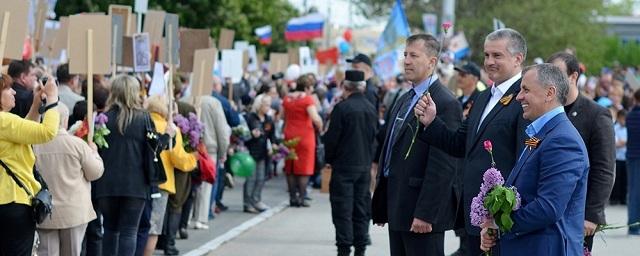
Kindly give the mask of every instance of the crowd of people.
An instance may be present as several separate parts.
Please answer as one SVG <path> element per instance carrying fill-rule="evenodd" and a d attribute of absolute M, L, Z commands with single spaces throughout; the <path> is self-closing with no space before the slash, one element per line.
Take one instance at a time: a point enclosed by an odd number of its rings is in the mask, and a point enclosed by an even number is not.
<path fill-rule="evenodd" d="M 384 82 L 375 77 L 370 57 L 359 53 L 348 59 L 346 71 L 337 70 L 329 77 L 301 73 L 299 65 L 291 65 L 285 73 L 271 73 L 267 68 L 244 75 L 240 82 L 214 76 L 209 95 L 191 98 L 188 75 L 174 74 L 174 95 L 148 95 L 150 81 L 137 74 L 122 73 L 114 77 L 71 75 L 68 64 L 52 67 L 27 61 L 12 61 L 0 77 L 0 158 L 4 170 L 0 174 L 0 230 L 0 255 L 29 255 L 35 250 L 40 255 L 151 255 L 159 248 L 167 255 L 178 255 L 175 239 L 188 239 L 188 229 L 209 229 L 208 222 L 229 208 L 223 202 L 224 188 L 236 186 L 230 161 L 237 152 L 247 152 L 256 164 L 250 175 L 244 178 L 242 207 L 245 213 L 256 214 L 270 209 L 261 196 L 266 180 L 282 173 L 286 178 L 290 207 L 309 207 L 312 202 L 307 192 L 310 186 L 319 188 L 322 168 L 332 168 L 330 195 L 338 255 L 349 255 L 353 246 L 356 255 L 365 255 L 370 222 L 389 226 L 391 255 L 443 255 L 444 230 L 455 229 L 462 243 L 455 255 L 477 255 L 495 245 L 495 238 L 470 223 L 471 199 L 479 193 L 483 173 L 493 162 L 481 143 L 492 140 L 496 167 L 507 180 L 515 166 L 521 166 L 520 176 L 534 175 L 539 156 L 522 157 L 526 139 L 539 134 L 548 123 L 575 128 L 576 132 L 548 133 L 549 138 L 577 139 L 575 149 L 563 149 L 566 173 L 575 172 L 575 179 L 567 179 L 565 198 L 556 197 L 557 183 L 536 194 L 531 190 L 548 184 L 509 179 L 523 193 L 523 212 L 556 217 L 552 219 L 534 219 L 543 225 L 526 226 L 528 215 L 516 217 L 515 229 L 526 233 L 522 236 L 501 238 L 504 251 L 535 240 L 526 236 L 530 230 L 545 230 L 567 240 L 567 250 L 591 250 L 597 226 L 607 224 L 603 209 L 609 204 L 627 204 L 630 224 L 640 221 L 640 194 L 638 188 L 640 165 L 640 96 L 634 67 L 605 69 L 596 77 L 588 77 L 573 51 L 561 51 L 547 58 L 547 63 L 525 68 L 527 49 L 525 38 L 513 29 L 500 29 L 485 37 L 483 68 L 468 60 L 453 64 L 438 57 L 440 41 L 431 35 L 419 34 L 408 37 L 403 58 L 404 72 Z M 50 216 L 38 224 L 32 215 L 32 199 L 44 187 L 51 192 L 54 207 Z M 93 80 L 93 106 L 96 124 L 109 131 L 88 143 L 87 102 L 88 78 Z M 560 213 L 534 208 L 533 203 L 546 200 L 555 209 L 571 209 Z M 159 152 L 148 143 L 153 135 L 167 143 Z M 179 119 L 202 126 L 201 130 L 183 131 Z M 215 177 L 204 179 L 205 163 L 213 162 Z M 164 177 L 159 183 L 151 177 L 155 169 Z M 640 235 L 639 226 L 630 226 L 629 235 Z M 559 150 L 550 142 L 544 144 L 547 151 Z M 548 226 L 562 222 L 561 232 Z M 555 115 L 566 116 L 567 123 L 556 120 Z M 281 148 L 287 148 L 285 156 L 278 155 Z"/>

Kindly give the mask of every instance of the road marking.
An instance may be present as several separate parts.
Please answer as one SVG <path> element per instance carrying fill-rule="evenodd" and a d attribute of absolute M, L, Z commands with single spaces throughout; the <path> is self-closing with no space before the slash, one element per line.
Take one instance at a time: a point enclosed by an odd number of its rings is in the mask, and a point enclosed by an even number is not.
<path fill-rule="evenodd" d="M 183 254 L 185 256 L 199 256 L 206 255 L 210 252 L 216 249 L 223 244 L 237 237 L 249 229 L 257 225 L 273 216 L 287 208 L 289 204 L 288 200 L 285 200 L 277 206 L 270 209 L 248 220 L 236 227 L 219 236 L 214 239 L 195 249 Z"/>

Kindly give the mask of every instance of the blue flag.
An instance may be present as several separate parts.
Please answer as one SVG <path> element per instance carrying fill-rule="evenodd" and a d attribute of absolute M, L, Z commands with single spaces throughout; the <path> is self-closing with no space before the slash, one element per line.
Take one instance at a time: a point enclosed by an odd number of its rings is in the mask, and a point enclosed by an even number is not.
<path fill-rule="evenodd" d="M 405 41 L 410 35 L 410 31 L 407 19 L 400 0 L 396 0 L 396 3 L 393 8 L 388 22 L 383 32 L 378 41 L 378 48 L 377 50 L 378 54 L 381 54 L 394 50 L 405 43 Z"/>

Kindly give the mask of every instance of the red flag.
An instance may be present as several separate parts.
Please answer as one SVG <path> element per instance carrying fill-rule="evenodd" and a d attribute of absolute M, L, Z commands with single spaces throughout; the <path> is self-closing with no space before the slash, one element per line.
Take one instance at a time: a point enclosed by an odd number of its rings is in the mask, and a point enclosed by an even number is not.
<path fill-rule="evenodd" d="M 24 41 L 23 48 L 23 52 L 22 56 L 23 60 L 27 60 L 31 59 L 32 54 L 32 50 L 31 39 L 28 37 L 26 37 Z"/>
<path fill-rule="evenodd" d="M 322 64 L 326 64 L 331 63 L 336 64 L 338 60 L 339 53 L 337 47 L 333 47 L 328 49 L 322 50 L 318 50 L 316 53 L 316 57 L 319 63 Z"/>

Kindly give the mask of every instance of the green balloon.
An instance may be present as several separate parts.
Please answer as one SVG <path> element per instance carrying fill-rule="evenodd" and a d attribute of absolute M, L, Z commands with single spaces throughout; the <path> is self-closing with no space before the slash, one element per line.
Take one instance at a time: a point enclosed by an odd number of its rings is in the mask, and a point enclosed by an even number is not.
<path fill-rule="evenodd" d="M 239 152 L 235 154 L 230 158 L 230 162 L 229 164 L 232 171 L 236 176 L 241 177 L 248 177 L 252 175 L 256 168 L 256 163 L 254 159 L 248 153 L 244 152 Z"/>

